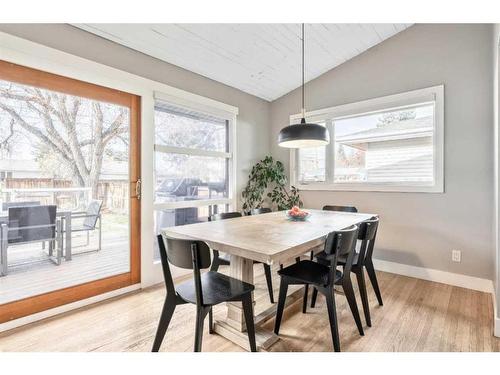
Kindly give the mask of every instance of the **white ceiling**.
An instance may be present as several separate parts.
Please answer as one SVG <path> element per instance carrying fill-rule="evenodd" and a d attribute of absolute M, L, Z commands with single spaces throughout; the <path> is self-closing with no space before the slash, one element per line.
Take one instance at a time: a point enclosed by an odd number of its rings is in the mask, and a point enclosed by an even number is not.
<path fill-rule="evenodd" d="M 271 102 L 301 85 L 301 61 L 300 24 L 75 24 L 75 26 L 115 42 L 241 90 Z M 307 24 L 305 28 L 305 48 L 306 82 L 313 79 L 412 25 L 410 24 Z"/>

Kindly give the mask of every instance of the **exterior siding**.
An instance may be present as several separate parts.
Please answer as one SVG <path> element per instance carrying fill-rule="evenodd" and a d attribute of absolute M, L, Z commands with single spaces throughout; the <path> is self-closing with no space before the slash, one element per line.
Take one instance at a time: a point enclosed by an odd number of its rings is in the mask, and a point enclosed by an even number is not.
<path fill-rule="evenodd" d="M 403 181 L 412 182 L 432 182 L 433 178 L 433 148 L 432 137 L 418 137 L 420 138 L 403 139 L 369 143 L 366 155 L 366 163 L 368 182 L 399 182 Z"/>

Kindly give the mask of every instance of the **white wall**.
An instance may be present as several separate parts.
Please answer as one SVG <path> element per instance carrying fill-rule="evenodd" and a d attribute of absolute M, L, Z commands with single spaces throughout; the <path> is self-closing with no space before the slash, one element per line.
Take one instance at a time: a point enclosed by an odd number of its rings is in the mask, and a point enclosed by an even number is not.
<path fill-rule="evenodd" d="M 245 185 L 247 176 L 252 165 L 269 152 L 270 144 L 268 135 L 269 113 L 270 106 L 268 102 L 243 92 L 194 73 L 143 54 L 66 24 L 0 24 L 1 31 L 103 64 L 187 91 L 229 104 L 239 108 L 239 113 L 237 121 L 237 192 Z"/>
<path fill-rule="evenodd" d="M 361 211 L 378 213 L 381 217 L 381 227 L 375 256 L 379 259 L 473 276 L 492 280 L 494 272 L 493 255 L 493 152 L 492 57 L 492 25 L 426 25 L 415 25 L 312 81 L 306 86 L 306 106 L 309 111 L 441 84 L 445 86 L 445 194 L 424 193 L 336 192 L 302 191 L 305 207 L 318 208 L 325 204 L 356 205 Z M 272 154 L 289 165 L 288 151 L 277 146 L 275 140 L 280 129 L 288 124 L 289 116 L 300 111 L 300 92 L 296 90 L 272 102 L 271 107 L 272 138 L 271 142 Z M 451 249 L 462 250 L 462 263 L 451 263 Z"/>
<path fill-rule="evenodd" d="M 495 334 L 500 337 L 500 222 L 499 218 L 500 210 L 500 185 L 499 181 L 500 171 L 500 152 L 499 148 L 500 142 L 500 120 L 499 116 L 500 98 L 499 94 L 500 82 L 500 24 L 495 24 L 493 30 L 492 51 L 493 49 L 493 102 L 494 112 L 493 125 L 495 133 L 494 140 L 495 140 L 494 149 L 495 169 L 494 174 L 495 178 L 494 191 L 495 200 L 494 209 L 494 233 L 495 243 L 493 257 L 495 264 L 495 283 L 496 301 Z"/>

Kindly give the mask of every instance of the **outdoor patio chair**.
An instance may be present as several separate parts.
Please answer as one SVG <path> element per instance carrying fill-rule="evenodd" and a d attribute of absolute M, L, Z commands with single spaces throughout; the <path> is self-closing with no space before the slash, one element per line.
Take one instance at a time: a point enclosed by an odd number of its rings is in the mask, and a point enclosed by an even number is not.
<path fill-rule="evenodd" d="M 61 265 L 62 251 L 61 231 L 56 229 L 56 205 L 43 206 L 10 207 L 8 211 L 8 222 L 1 224 L 1 236 L 0 257 L 1 261 L 0 276 L 4 276 L 7 274 L 8 262 L 7 258 L 9 246 L 48 241 L 49 245 L 50 253 L 58 241 L 57 254 L 55 261 L 56 265 Z"/>
<path fill-rule="evenodd" d="M 6 211 L 10 208 L 13 207 L 18 207 L 35 206 L 39 206 L 41 202 L 39 201 L 25 201 L 21 202 L 6 202 L 2 203 L 2 211 Z"/>
<path fill-rule="evenodd" d="M 90 232 L 98 229 L 98 248 L 96 249 L 88 250 L 76 253 L 79 254 L 87 253 L 89 252 L 100 251 L 102 246 L 102 227 L 101 216 L 102 200 L 91 200 L 85 212 L 75 212 L 71 214 L 72 223 L 71 228 L 71 234 L 75 232 L 86 232 L 87 239 L 85 246 L 88 246 L 90 243 Z M 73 220 L 83 219 L 83 222 L 80 224 L 73 224 Z"/>

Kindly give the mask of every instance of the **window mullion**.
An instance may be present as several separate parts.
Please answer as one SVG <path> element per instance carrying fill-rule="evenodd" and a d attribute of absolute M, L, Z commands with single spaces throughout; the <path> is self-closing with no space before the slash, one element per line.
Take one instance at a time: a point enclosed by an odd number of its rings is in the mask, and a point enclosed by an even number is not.
<path fill-rule="evenodd" d="M 330 136 L 330 143 L 326 146 L 325 153 L 326 151 L 325 164 L 325 177 L 327 185 L 333 184 L 334 180 L 335 151 L 335 135 L 334 122 L 331 118 L 326 121 L 326 126 L 329 132 Z"/>

